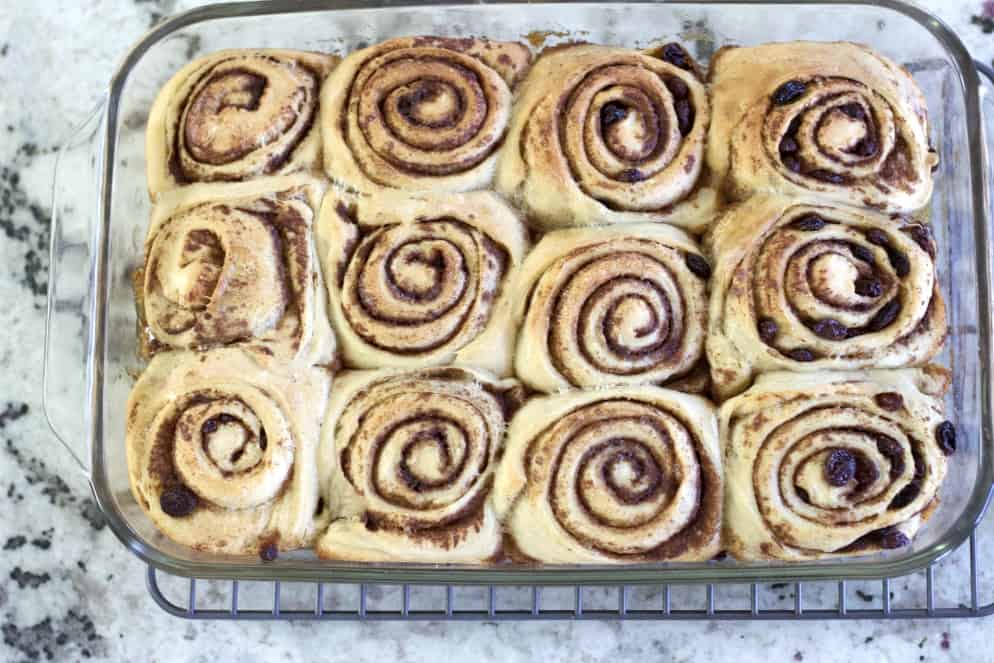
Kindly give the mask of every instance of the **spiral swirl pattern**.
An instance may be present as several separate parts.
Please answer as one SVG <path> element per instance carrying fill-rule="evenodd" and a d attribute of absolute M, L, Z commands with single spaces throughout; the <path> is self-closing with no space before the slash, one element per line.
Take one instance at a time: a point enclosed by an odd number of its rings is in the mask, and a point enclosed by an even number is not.
<path fill-rule="evenodd" d="M 776 373 L 763 377 L 747 392 L 723 405 L 721 411 L 722 439 L 726 441 L 726 477 L 729 499 L 726 504 L 728 544 L 733 554 L 745 559 L 811 559 L 829 555 L 859 554 L 908 545 L 921 522 L 931 511 L 946 470 L 946 456 L 937 441 L 942 419 L 941 394 L 928 394 L 920 390 L 923 383 L 948 380 L 941 372 L 931 376 L 911 370 L 807 375 Z"/>
<path fill-rule="evenodd" d="M 708 559 L 716 553 L 721 517 L 721 474 L 713 409 L 703 399 L 657 388 L 645 387 L 638 389 L 616 389 L 603 393 L 566 394 L 538 399 L 537 404 L 529 403 L 512 423 L 508 438 L 508 450 L 499 472 L 494 500 L 519 551 L 536 560 L 562 563 L 581 562 L 628 562 L 677 559 Z"/>
<path fill-rule="evenodd" d="M 197 182 L 240 181 L 264 175 L 287 173 L 315 168 L 319 156 L 320 146 L 315 126 L 317 118 L 320 85 L 335 61 L 331 56 L 300 52 L 269 50 L 234 50 L 215 53 L 196 60 L 182 70 L 163 88 L 150 114 L 148 131 L 149 181 L 153 196 L 176 185 Z"/>
<path fill-rule="evenodd" d="M 232 552 L 257 552 L 264 541 L 276 541 L 279 550 L 303 546 L 311 535 L 317 500 L 315 456 L 320 415 L 310 411 L 320 410 L 327 397 L 329 379 L 323 371 L 309 368 L 288 377 L 269 373 L 239 349 L 221 349 L 204 354 L 170 353 L 156 357 L 138 382 L 129 402 L 128 457 L 133 489 L 138 500 L 159 528 L 173 539 L 199 549 Z"/>
<path fill-rule="evenodd" d="M 456 362 L 488 368 L 499 374 L 508 374 L 513 336 L 510 323 L 509 287 L 527 247 L 526 230 L 513 211 L 494 194 L 483 193 L 376 196 L 348 209 L 342 200 L 325 201 L 319 233 L 327 244 L 327 273 L 336 275 L 331 294 L 332 314 L 347 364 L 354 367 L 421 366 Z"/>
<path fill-rule="evenodd" d="M 500 547 L 499 527 L 487 502 L 496 461 L 503 442 L 508 390 L 517 390 L 513 382 L 498 383 L 485 373 L 446 367 L 415 372 L 379 371 L 350 373 L 335 385 L 329 417 L 335 422 L 323 456 L 333 464 L 330 489 L 344 517 L 334 522 L 317 545 L 322 556 L 344 559 L 362 558 L 452 561 L 470 558 L 481 562 L 496 555 Z"/>
<path fill-rule="evenodd" d="M 656 52 L 645 53 L 591 45 L 572 46 L 541 56 L 523 86 L 505 151 L 498 169 L 497 189 L 520 202 L 541 229 L 609 222 L 663 221 L 694 228 L 706 222 L 707 210 L 702 207 L 710 197 L 694 191 L 701 168 L 710 113 L 706 90 L 688 54 L 676 44 L 670 44 Z M 674 206 L 687 201 L 682 211 Z"/>
<path fill-rule="evenodd" d="M 255 183 L 202 188 L 197 193 L 173 192 L 163 198 L 153 213 L 153 221 L 146 244 L 145 264 L 138 277 L 143 318 L 156 344 L 187 349 L 205 348 L 241 342 L 261 349 L 266 354 L 289 360 L 306 357 L 313 363 L 330 361 L 335 345 L 326 316 L 320 269 L 317 262 L 312 228 L 315 202 L 324 188 L 304 175 L 276 179 L 269 189 Z"/>
<path fill-rule="evenodd" d="M 413 190 L 462 191 L 485 188 L 492 176 L 495 155 L 504 138 L 511 107 L 511 87 L 530 60 L 529 51 L 521 44 L 469 39 L 418 37 L 392 40 L 354 53 L 343 61 L 324 88 L 322 106 L 325 147 L 325 167 L 329 177 L 359 191 L 370 192 L 386 187 Z"/>
<path fill-rule="evenodd" d="M 616 228 L 557 231 L 545 236 L 525 262 L 517 295 L 524 310 L 515 363 L 517 373 L 530 387 L 548 392 L 575 387 L 593 387 L 608 384 L 662 384 L 688 373 L 703 356 L 707 309 L 706 281 L 710 268 L 691 239 L 678 230 L 661 226 L 634 225 Z"/>
<path fill-rule="evenodd" d="M 782 369 L 815 370 L 830 368 L 894 367 L 922 365 L 940 351 L 947 333 L 945 307 L 939 291 L 933 258 L 936 247 L 926 226 L 909 221 L 838 208 L 799 205 L 758 197 L 732 210 L 715 228 L 711 239 L 713 253 L 718 257 L 713 284 L 708 356 L 718 394 L 729 395 L 742 390 L 753 372 Z"/>
<path fill-rule="evenodd" d="M 821 44 L 799 42 L 723 51 L 716 57 L 713 81 L 717 112 L 709 148 L 709 164 L 719 176 L 728 175 L 733 195 L 741 198 L 756 190 L 776 192 L 791 195 L 806 194 L 836 202 L 900 212 L 917 210 L 927 202 L 932 190 L 932 173 L 939 159 L 928 143 L 925 99 L 907 71 L 863 47 L 852 44 Z"/>

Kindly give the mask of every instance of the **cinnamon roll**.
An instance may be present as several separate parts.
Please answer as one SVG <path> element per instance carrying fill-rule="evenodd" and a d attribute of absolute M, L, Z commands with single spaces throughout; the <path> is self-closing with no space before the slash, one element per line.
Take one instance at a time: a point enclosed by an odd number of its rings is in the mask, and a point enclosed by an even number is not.
<path fill-rule="evenodd" d="M 730 210 L 714 227 L 707 243 L 715 258 L 707 348 L 715 392 L 722 399 L 745 389 L 754 373 L 775 370 L 818 371 L 827 369 L 888 368 L 924 365 L 940 351 L 948 332 L 944 303 L 939 291 L 934 262 L 936 248 L 928 227 L 899 217 L 889 217 L 870 212 L 757 196 Z"/>
<path fill-rule="evenodd" d="M 517 319 L 523 320 L 515 357 L 516 374 L 531 388 L 545 392 L 619 384 L 664 384 L 688 376 L 702 361 L 707 320 L 707 281 L 711 269 L 695 242 L 681 230 L 663 225 L 640 224 L 610 227 L 562 230 L 547 233 L 525 260 L 516 289 Z M 687 385 L 699 384 L 700 380 L 686 380 Z"/>
<path fill-rule="evenodd" d="M 319 169 L 321 148 L 317 123 L 320 85 L 338 58 L 316 53 L 268 49 L 222 50 L 194 60 L 171 78 L 158 95 L 149 114 L 146 138 L 147 185 L 154 200 L 161 192 L 184 184 L 200 182 L 241 181 L 264 176 Z"/>
<path fill-rule="evenodd" d="M 695 63 L 681 46 L 675 43 L 647 52 L 587 44 L 552 49 L 540 57 L 523 83 L 496 178 L 496 188 L 526 210 L 530 222 L 544 230 L 572 226 L 610 223 L 664 221 L 696 232 L 704 229 L 715 203 L 714 191 L 698 185 L 704 158 L 704 144 L 710 120 L 709 98 Z"/>
<path fill-rule="evenodd" d="M 325 187 L 324 182 L 308 175 L 299 174 L 234 184 L 198 184 L 165 193 L 154 207 L 145 247 L 144 263 L 135 276 L 142 351 L 147 356 L 162 348 L 203 349 L 236 343 L 279 362 L 332 363 L 336 345 L 327 317 L 322 274 L 317 258 L 313 229 L 314 218 Z"/>
<path fill-rule="evenodd" d="M 290 550 L 308 545 L 315 534 L 315 523 L 328 520 L 319 499 L 316 453 L 331 377 L 325 369 L 305 367 L 286 372 L 265 368 L 246 352 L 236 348 L 223 348 L 202 353 L 172 352 L 156 355 L 136 384 L 128 400 L 126 447 L 131 485 L 135 498 L 157 527 L 173 541 L 204 551 L 222 553 L 257 553 L 268 557 L 278 550 Z"/>
<path fill-rule="evenodd" d="M 345 372 L 335 383 L 324 427 L 319 471 L 326 484 L 326 493 L 338 516 L 317 541 L 316 551 L 322 558 L 363 561 L 448 562 L 476 563 L 494 561 L 501 552 L 501 528 L 489 500 L 495 465 L 502 448 L 506 419 L 522 399 L 521 387 L 511 380 L 499 381 L 481 371 L 448 367 L 409 372 L 393 370 Z"/>
<path fill-rule="evenodd" d="M 492 178 L 497 152 L 504 139 L 511 107 L 511 90 L 530 63 L 531 55 L 525 44 L 468 38 L 410 37 L 395 39 L 355 52 L 344 59 L 323 87 L 321 119 L 323 133 L 325 170 L 331 179 L 357 192 L 372 193 L 388 188 L 416 191 L 465 191 L 487 188 Z"/>
<path fill-rule="evenodd" d="M 886 371 L 795 373 L 780 372 L 762 375 L 748 391 L 722 405 L 719 413 L 721 436 L 725 451 L 725 544 L 731 554 L 742 560 L 809 560 L 832 556 L 860 555 L 908 546 L 920 527 L 938 504 L 938 493 L 947 469 L 947 456 L 956 451 L 955 427 L 944 418 L 942 398 L 950 378 L 946 370 L 933 367 Z"/>
<path fill-rule="evenodd" d="M 791 196 L 800 194 L 813 195 L 826 202 L 877 208 L 890 212 L 909 212 L 925 206 L 931 194 L 938 155 L 929 146 L 926 100 L 908 71 L 864 46 L 848 43 L 788 42 L 745 48 L 724 48 L 714 58 L 711 71 L 714 112 L 708 144 L 707 163 L 716 178 L 724 178 L 730 196 L 740 199 L 757 190 Z"/>
<path fill-rule="evenodd" d="M 570 393 L 531 399 L 512 420 L 493 492 L 494 508 L 521 554 L 536 561 L 561 564 L 707 560 L 719 551 L 722 513 L 722 475 L 715 409 L 706 399 L 665 389 L 643 386 Z"/>
<path fill-rule="evenodd" d="M 527 231 L 513 210 L 496 195 L 489 192 L 439 194 L 379 194 L 350 204 L 346 198 L 330 195 L 324 200 L 318 235 L 329 286 L 331 317 L 346 365 L 353 368 L 418 367 L 447 364 L 471 365 L 505 376 L 511 372 L 514 337 L 511 315 L 511 285 L 528 247 Z"/>

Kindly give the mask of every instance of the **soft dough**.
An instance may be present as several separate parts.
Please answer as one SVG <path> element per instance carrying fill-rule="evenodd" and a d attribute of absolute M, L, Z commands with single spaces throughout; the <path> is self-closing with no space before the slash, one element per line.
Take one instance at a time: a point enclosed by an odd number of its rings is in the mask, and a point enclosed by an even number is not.
<path fill-rule="evenodd" d="M 394 39 L 354 52 L 344 59 L 323 87 L 321 118 L 324 147 L 324 166 L 329 178 L 355 192 L 370 193 L 392 188 L 414 191 L 467 191 L 487 188 L 493 176 L 497 153 L 503 143 L 511 110 L 512 90 L 532 58 L 525 44 L 467 38 L 409 37 Z"/>
<path fill-rule="evenodd" d="M 318 125 L 318 103 L 321 83 L 338 59 L 333 56 L 307 52 L 267 49 L 222 50 L 196 59 L 177 72 L 160 91 L 149 114 L 146 137 L 146 156 L 148 187 L 153 200 L 163 191 L 188 183 L 248 180 L 261 176 L 312 170 L 320 168 L 320 143 Z"/>
<path fill-rule="evenodd" d="M 448 364 L 482 367 L 502 376 L 510 374 L 515 335 L 512 317 L 512 287 L 529 244 L 527 231 L 514 210 L 493 192 L 470 193 L 422 194 L 385 193 L 348 202 L 349 198 L 329 193 L 322 207 L 318 233 L 320 249 L 328 280 L 331 319 L 337 333 L 346 365 L 351 368 L 418 367 Z"/>
<path fill-rule="evenodd" d="M 710 559 L 719 552 L 722 504 L 722 474 L 716 417 L 712 404 L 700 397 L 655 387 L 630 387 L 571 393 L 532 399 L 513 417 L 493 493 L 494 507 L 519 552 L 530 560 L 560 564 L 589 563 L 626 563 L 670 560 L 697 561 Z"/>
<path fill-rule="evenodd" d="M 498 168 L 495 188 L 524 208 L 530 223 L 543 230 L 610 223 L 663 221 L 698 233 L 709 223 L 716 198 L 712 189 L 697 186 L 704 160 L 704 143 L 710 120 L 708 94 L 694 63 L 680 45 L 670 44 L 649 52 L 585 44 L 554 48 L 543 54 L 529 73 L 516 100 L 511 126 Z"/>
<path fill-rule="evenodd" d="M 937 493 L 946 473 L 952 425 L 944 421 L 942 397 L 951 377 L 945 369 L 931 366 L 924 369 L 800 374 L 783 372 L 762 375 L 747 392 L 722 404 L 719 415 L 721 436 L 725 450 L 725 545 L 730 553 L 741 560 L 808 560 L 831 556 L 860 555 L 907 546 L 938 503 Z"/>
<path fill-rule="evenodd" d="M 546 392 L 620 384 L 670 384 L 696 371 L 703 356 L 707 317 L 707 277 L 711 270 L 695 242 L 680 230 L 660 224 L 633 224 L 621 226 L 560 230 L 546 234 L 526 259 L 515 289 L 516 319 L 522 321 L 515 358 L 516 375 L 531 388 Z M 699 379 L 687 379 L 683 390 L 700 391 Z"/>
<path fill-rule="evenodd" d="M 933 187 L 932 173 L 939 160 L 929 144 L 926 103 L 922 92 L 906 70 L 868 48 L 850 43 L 787 42 L 750 47 L 730 47 L 719 50 L 711 64 L 713 116 L 707 150 L 707 163 L 714 178 L 724 181 L 726 192 L 738 200 L 757 190 L 789 196 L 812 195 L 823 201 L 900 212 L 914 211 L 928 203 Z"/>
<path fill-rule="evenodd" d="M 936 247 L 927 226 L 906 219 L 810 202 L 756 196 L 729 210 L 715 225 L 705 243 L 714 258 L 707 350 L 715 393 L 722 399 L 744 390 L 755 373 L 775 370 L 818 371 L 829 369 L 891 368 L 923 365 L 940 352 L 948 332 L 945 307 L 939 290 L 934 261 Z"/>
<path fill-rule="evenodd" d="M 314 238 L 315 217 L 326 183 L 310 175 L 298 174 L 232 184 L 198 184 L 166 192 L 154 207 L 146 243 L 144 263 L 134 278 L 138 302 L 141 346 L 147 356 L 162 348 L 203 349 L 237 343 L 278 363 L 332 364 L 336 345 L 327 316 L 324 284 Z"/>
<path fill-rule="evenodd" d="M 316 457 L 321 423 L 330 385 L 330 372 L 320 368 L 297 368 L 289 372 L 266 368 L 241 349 L 225 348 L 202 353 L 170 352 L 155 356 L 135 386 L 127 404 L 127 459 L 133 495 L 158 528 L 170 539 L 199 550 L 218 553 L 259 553 L 264 546 L 290 550 L 311 544 L 318 523 L 328 521 L 326 509 L 317 514 L 319 494 Z"/>
<path fill-rule="evenodd" d="M 336 381 L 323 429 L 319 471 L 336 518 L 317 541 L 316 550 L 322 558 L 358 561 L 388 561 L 453 563 L 483 563 L 496 561 L 502 550 L 502 532 L 490 501 L 493 472 L 503 447 L 506 419 L 524 397 L 520 386 L 513 380 L 498 380 L 484 371 L 448 367 L 409 372 L 390 370 L 345 372 Z"/>

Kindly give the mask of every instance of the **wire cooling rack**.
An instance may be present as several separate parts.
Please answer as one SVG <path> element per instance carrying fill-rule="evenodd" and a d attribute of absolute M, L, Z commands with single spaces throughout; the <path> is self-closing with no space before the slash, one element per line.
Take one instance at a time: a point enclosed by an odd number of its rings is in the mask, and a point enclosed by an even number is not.
<path fill-rule="evenodd" d="M 787 582 L 643 586 L 531 587 L 481 585 L 401 585 L 225 581 L 181 578 L 148 567 L 147 585 L 154 602 L 171 615 L 191 619 L 349 621 L 424 620 L 441 621 L 581 620 L 762 620 L 961 618 L 994 615 L 994 560 L 982 551 L 994 548 L 994 517 L 987 515 L 965 544 L 924 570 L 907 576 L 873 581 L 839 579 L 834 582 Z"/>

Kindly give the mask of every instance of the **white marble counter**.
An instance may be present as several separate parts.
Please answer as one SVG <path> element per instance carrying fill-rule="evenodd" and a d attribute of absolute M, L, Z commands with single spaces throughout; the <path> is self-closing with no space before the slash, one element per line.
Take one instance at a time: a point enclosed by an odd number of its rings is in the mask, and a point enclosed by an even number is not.
<path fill-rule="evenodd" d="M 0 364 L 4 367 L 0 390 L 0 628 L 0 661 L 43 660 L 211 661 L 224 660 L 268 661 L 318 658 L 327 661 L 391 660 L 396 662 L 466 660 L 577 662 L 607 659 L 642 661 L 732 660 L 774 662 L 994 660 L 986 634 L 991 621 L 941 621 L 821 623 L 548 623 L 413 624 L 203 623 L 174 619 L 161 612 L 145 593 L 143 564 L 123 548 L 105 525 L 84 481 L 50 433 L 42 416 L 40 372 L 46 283 L 50 184 L 56 144 L 96 101 L 125 49 L 160 18 L 201 3 L 187 0 L 0 0 L 0 227 L 7 238 L 0 245 Z M 990 62 L 994 52 L 994 37 L 970 19 L 983 11 L 981 0 L 930 0 L 925 3 L 957 30 L 977 58 Z M 967 571 L 962 556 L 943 569 L 948 577 Z M 772 599 L 792 606 L 790 587 Z M 852 596 L 853 608 L 869 595 Z"/>

